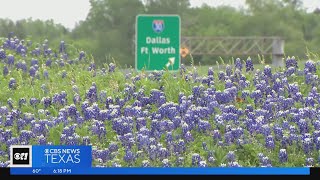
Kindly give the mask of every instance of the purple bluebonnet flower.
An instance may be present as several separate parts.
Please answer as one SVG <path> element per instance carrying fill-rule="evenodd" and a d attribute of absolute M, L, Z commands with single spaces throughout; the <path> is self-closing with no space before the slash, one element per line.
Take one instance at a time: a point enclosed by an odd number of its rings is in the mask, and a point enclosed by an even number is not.
<path fill-rule="evenodd" d="M 299 127 L 301 135 L 303 133 L 307 133 L 309 131 L 309 127 L 308 124 L 306 120 L 302 118 L 300 118 L 297 123 Z M 300 116 L 296 117 L 299 118 L 299 117 Z"/>
<path fill-rule="evenodd" d="M 307 167 L 313 167 L 314 165 L 314 159 L 311 157 L 307 158 L 306 159 L 306 163 L 305 163 Z"/>
<path fill-rule="evenodd" d="M 3 76 L 7 76 L 9 73 L 8 67 L 6 66 L 4 66 L 3 69 Z"/>
<path fill-rule="evenodd" d="M 147 122 L 145 118 L 143 117 L 138 117 L 136 121 L 136 129 L 139 131 L 141 128 L 146 126 L 147 124 Z"/>
<path fill-rule="evenodd" d="M 38 141 L 38 144 L 41 145 L 46 145 L 47 144 L 47 140 L 45 136 L 44 137 L 42 133 L 41 135 L 37 137 Z"/>
<path fill-rule="evenodd" d="M 21 106 L 25 104 L 26 104 L 26 99 L 24 98 L 20 98 L 19 101 L 19 108 L 23 107 Z"/>
<path fill-rule="evenodd" d="M 186 144 L 183 139 L 179 139 L 177 143 L 176 143 L 174 147 L 175 151 L 175 152 L 180 153 L 184 152 L 186 149 Z"/>
<path fill-rule="evenodd" d="M 5 59 L 6 57 L 6 51 L 4 49 L 0 49 L 0 59 Z"/>
<path fill-rule="evenodd" d="M 315 61 L 309 60 L 305 63 L 304 73 L 306 74 L 309 73 L 315 73 L 317 69 L 316 68 L 316 64 L 313 62 Z"/>
<path fill-rule="evenodd" d="M 215 163 L 216 160 L 215 159 L 213 156 L 209 156 L 211 157 L 208 157 L 208 162 L 211 164 Z"/>
<path fill-rule="evenodd" d="M 106 110 L 100 110 L 98 111 L 100 112 L 95 112 L 95 115 L 94 115 L 96 119 L 98 119 L 102 121 L 104 121 L 108 119 L 109 112 Z M 97 111 L 99 109 L 95 110 Z"/>
<path fill-rule="evenodd" d="M 29 72 L 29 73 L 31 77 L 35 77 L 37 70 L 32 66 L 31 65 Z"/>
<path fill-rule="evenodd" d="M 294 74 L 296 71 L 297 70 L 293 67 L 289 67 L 286 71 L 285 70 L 286 76 L 290 76 Z"/>
<path fill-rule="evenodd" d="M 178 157 L 176 160 L 176 166 L 178 167 L 183 166 L 184 162 L 184 157 Z"/>
<path fill-rule="evenodd" d="M 298 63 L 296 59 L 294 58 L 296 57 L 290 57 L 292 58 L 288 57 L 285 62 L 286 66 L 287 69 L 291 68 L 289 67 L 298 68 Z"/>
<path fill-rule="evenodd" d="M 11 54 L 10 53 L 7 57 L 7 63 L 9 67 L 14 65 L 14 56 Z"/>
<path fill-rule="evenodd" d="M 235 161 L 235 155 L 234 151 L 229 151 L 227 154 L 227 159 L 230 163 L 231 162 Z"/>
<path fill-rule="evenodd" d="M 15 79 L 14 78 L 10 78 L 9 84 L 8 85 L 10 89 L 16 89 L 17 85 L 17 83 Z"/>
<path fill-rule="evenodd" d="M 287 149 L 280 149 L 279 155 L 279 159 L 281 163 L 284 163 L 288 161 L 288 156 L 286 150 Z"/>
<path fill-rule="evenodd" d="M 166 135 L 166 139 L 165 139 L 168 144 L 172 143 L 173 141 L 173 137 L 172 132 L 167 132 Z"/>
<path fill-rule="evenodd" d="M 126 150 L 126 154 L 124 155 L 123 160 L 128 163 L 132 163 L 134 161 L 135 157 L 135 156 L 132 151 L 128 150 Z"/>
<path fill-rule="evenodd" d="M 218 131 L 217 129 L 213 131 L 213 136 L 212 136 L 214 140 L 214 141 L 218 141 L 221 140 L 221 135 L 219 131 L 219 129 Z"/>
<path fill-rule="evenodd" d="M 169 151 L 165 148 L 160 148 L 158 151 L 158 156 L 160 159 L 164 159 L 169 157 Z"/>
<path fill-rule="evenodd" d="M 112 152 L 114 152 L 118 151 L 119 146 L 118 145 L 116 142 L 111 142 L 109 145 L 108 149 Z"/>
<path fill-rule="evenodd" d="M 206 152 L 208 149 L 206 142 L 202 142 L 202 147 Z"/>
<path fill-rule="evenodd" d="M 186 73 L 186 68 L 184 64 L 181 64 L 180 67 L 180 75 L 182 75 Z"/>
<path fill-rule="evenodd" d="M 41 88 L 46 95 L 48 93 L 48 89 L 46 85 L 47 84 L 43 84 L 42 83 Z"/>
<path fill-rule="evenodd" d="M 264 156 L 265 157 L 263 153 L 258 153 L 258 157 L 260 161 L 261 163 Z"/>
<path fill-rule="evenodd" d="M 69 105 L 71 106 L 67 106 L 68 115 L 72 117 L 76 117 L 77 115 L 77 107 L 73 104 Z"/>
<path fill-rule="evenodd" d="M 22 48 L 21 49 L 20 54 L 22 55 L 20 56 L 26 57 L 26 50 Z"/>
<path fill-rule="evenodd" d="M 51 106 L 51 98 L 49 97 L 44 97 L 41 99 L 41 103 L 42 102 L 45 109 Z"/>
<path fill-rule="evenodd" d="M 315 138 L 316 140 L 315 141 L 316 149 L 319 150 L 320 150 L 320 137 Z"/>
<path fill-rule="evenodd" d="M 34 123 L 31 128 L 32 132 L 36 135 L 37 135 L 37 136 L 45 133 L 46 129 L 45 124 L 35 123 Z"/>
<path fill-rule="evenodd" d="M 79 93 L 79 89 L 78 89 L 77 85 L 73 85 L 72 88 L 72 89 L 75 93 Z"/>
<path fill-rule="evenodd" d="M 75 93 L 73 99 L 74 104 L 79 104 L 81 102 L 81 98 L 79 94 Z"/>
<path fill-rule="evenodd" d="M 102 75 L 106 75 L 107 69 L 105 68 L 101 68 L 101 73 Z M 126 77 L 126 79 L 127 79 L 127 78 Z"/>
<path fill-rule="evenodd" d="M 137 139 L 138 144 L 138 148 L 139 150 L 146 149 L 147 149 L 149 142 L 149 140 L 148 135 L 144 135 L 140 133 L 139 132 Z"/>
<path fill-rule="evenodd" d="M 62 40 L 60 43 L 59 49 L 59 53 L 65 53 L 66 49 L 64 40 L 63 42 Z"/>
<path fill-rule="evenodd" d="M 89 90 L 87 90 L 86 94 L 86 98 L 92 103 L 97 101 L 98 97 L 96 96 L 98 96 L 97 91 L 97 87 L 96 89 L 95 83 L 92 83 L 92 85 Z"/>
<path fill-rule="evenodd" d="M 163 159 L 162 162 L 162 167 L 171 167 L 170 163 L 168 159 Z"/>
<path fill-rule="evenodd" d="M 9 161 L 5 162 L 1 162 L 0 160 L 0 168 L 4 168 L 9 167 L 10 163 Z"/>
<path fill-rule="evenodd" d="M 96 67 L 95 63 L 93 62 L 91 62 L 88 68 L 88 71 L 95 71 Z"/>
<path fill-rule="evenodd" d="M 32 58 L 31 61 L 31 65 L 29 66 L 32 66 L 39 65 L 39 61 L 36 59 Z"/>
<path fill-rule="evenodd" d="M 90 145 L 91 143 L 90 144 L 91 140 L 90 142 L 90 137 L 88 136 L 84 136 L 82 139 L 82 144 L 85 145 Z"/>
<path fill-rule="evenodd" d="M 266 137 L 265 144 L 266 148 L 270 149 L 274 149 L 275 147 L 275 143 L 273 137 L 270 135 Z"/>
<path fill-rule="evenodd" d="M 266 76 L 271 78 L 272 76 L 271 67 L 268 65 L 267 64 L 264 68 L 264 75 L 266 75 Z"/>
<path fill-rule="evenodd" d="M 221 71 L 218 73 L 218 77 L 220 81 L 225 81 L 225 76 L 226 76 L 224 72 L 222 71 Z"/>
<path fill-rule="evenodd" d="M 14 125 L 14 117 L 10 114 L 9 113 L 6 117 L 6 120 L 4 124 L 5 127 L 12 126 Z"/>
<path fill-rule="evenodd" d="M 67 53 L 63 53 L 61 56 L 61 57 L 60 61 L 61 59 L 60 63 L 63 63 L 63 64 L 60 64 L 61 67 L 65 65 L 64 64 L 65 61 L 68 60 L 69 56 Z"/>
<path fill-rule="evenodd" d="M 41 52 L 41 50 L 37 47 L 33 50 L 32 50 L 31 54 L 34 56 L 40 56 Z"/>
<path fill-rule="evenodd" d="M 45 79 L 48 79 L 49 78 L 49 74 L 47 70 L 46 69 L 43 71 L 43 75 Z"/>
<path fill-rule="evenodd" d="M 114 72 L 116 67 L 117 66 L 113 63 L 110 63 L 109 66 L 109 70 L 107 71 L 111 72 Z"/>
<path fill-rule="evenodd" d="M 233 84 L 231 80 L 229 78 L 227 81 L 226 79 L 225 88 L 225 89 L 230 88 L 234 85 Z"/>
<path fill-rule="evenodd" d="M 309 106 L 314 107 L 316 102 L 315 101 L 313 97 L 308 96 L 308 97 L 305 98 L 305 106 Z"/>
<path fill-rule="evenodd" d="M 241 71 L 243 67 L 242 63 L 240 58 L 236 58 L 235 63 L 235 68 L 240 70 Z"/>
<path fill-rule="evenodd" d="M 12 134 L 13 136 L 12 131 L 11 129 L 7 129 L 3 132 L 2 133 L 2 137 L 3 137 L 5 141 L 7 141 L 12 138 Z"/>
<path fill-rule="evenodd" d="M 150 162 L 147 160 L 143 160 L 142 163 L 142 167 L 150 167 Z"/>
<path fill-rule="evenodd" d="M 199 167 L 207 167 L 207 165 L 206 161 L 200 161 L 199 163 Z"/>
<path fill-rule="evenodd" d="M 227 64 L 226 67 L 226 75 L 230 77 L 232 73 L 232 67 L 231 66 Z"/>
<path fill-rule="evenodd" d="M 82 116 L 78 115 L 76 117 L 76 121 L 78 124 L 82 124 L 85 120 Z"/>
<path fill-rule="evenodd" d="M 106 100 L 107 96 L 107 92 L 103 90 L 101 92 L 100 90 L 99 99 L 101 103 L 104 103 Z"/>
<path fill-rule="evenodd" d="M 313 143 L 311 139 L 312 138 L 305 138 L 305 140 L 304 138 L 302 142 L 303 146 L 303 149 L 306 154 L 308 154 L 313 151 Z"/>
<path fill-rule="evenodd" d="M 61 77 L 64 78 L 67 76 L 67 73 L 64 69 L 61 73 Z"/>
<path fill-rule="evenodd" d="M 281 138 L 283 135 L 283 131 L 282 127 L 277 124 L 275 125 L 273 126 L 275 127 L 273 127 L 276 140 L 282 139 Z"/>
<path fill-rule="evenodd" d="M 250 57 L 246 60 L 246 72 L 251 71 L 253 71 L 254 70 L 253 63 Z"/>
<path fill-rule="evenodd" d="M 267 167 L 271 166 L 271 160 L 266 156 L 265 156 L 261 158 L 261 163 L 263 167 Z"/>
<path fill-rule="evenodd" d="M 69 145 L 79 145 L 80 140 L 80 136 L 77 134 L 75 133 L 71 136 L 67 137 L 66 143 L 64 144 Z"/>
<path fill-rule="evenodd" d="M 242 167 L 238 162 L 234 161 L 232 162 L 228 162 L 228 167 L 234 167 L 232 168 L 237 167 Z"/>
<path fill-rule="evenodd" d="M 144 151 L 140 150 L 139 149 L 136 153 L 135 157 L 140 159 L 145 158 L 145 155 Z"/>
<path fill-rule="evenodd" d="M 213 76 L 214 75 L 214 71 L 212 67 L 209 67 L 208 70 L 207 76 L 208 74 L 208 76 L 212 75 Z"/>
<path fill-rule="evenodd" d="M 37 103 L 38 105 L 40 101 L 39 100 L 39 99 L 33 97 L 29 99 L 31 100 L 29 102 L 31 106 L 36 107 Z"/>
<path fill-rule="evenodd" d="M 289 84 L 288 90 L 290 94 L 291 93 L 293 95 L 294 95 L 299 92 L 299 87 L 297 83 L 292 83 L 294 84 Z"/>
<path fill-rule="evenodd" d="M 10 109 L 13 109 L 13 101 L 10 97 L 7 101 L 7 103 Z"/>
<path fill-rule="evenodd" d="M 79 56 L 79 60 L 83 60 L 81 59 L 85 58 L 85 52 L 84 51 L 80 51 Z"/>
<path fill-rule="evenodd" d="M 52 61 L 51 59 L 47 59 L 45 64 L 46 64 L 47 67 L 51 67 Z"/>
<path fill-rule="evenodd" d="M 201 160 L 201 158 L 199 154 L 198 153 L 194 153 L 193 155 L 192 153 L 192 166 L 196 166 L 196 168 L 199 164 Z"/>
<path fill-rule="evenodd" d="M 72 136 L 72 134 L 75 133 L 74 129 L 72 127 L 66 126 L 68 127 L 64 127 L 62 133 L 66 135 L 67 136 Z"/>
<path fill-rule="evenodd" d="M 52 50 L 50 47 L 49 49 L 47 43 L 45 48 L 44 46 L 44 57 L 50 56 L 52 54 Z"/>

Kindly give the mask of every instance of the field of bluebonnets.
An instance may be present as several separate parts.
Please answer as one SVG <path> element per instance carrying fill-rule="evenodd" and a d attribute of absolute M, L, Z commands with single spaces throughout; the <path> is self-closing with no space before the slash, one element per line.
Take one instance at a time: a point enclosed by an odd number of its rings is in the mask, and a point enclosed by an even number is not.
<path fill-rule="evenodd" d="M 232 167 L 246 167 L 250 166 L 275 167 L 319 166 L 320 156 L 320 95 L 318 87 L 320 83 L 318 65 L 317 61 L 308 60 L 300 64 L 294 57 L 285 59 L 285 67 L 276 69 L 262 65 L 260 69 L 254 66 L 251 59 L 242 60 L 238 59 L 223 68 L 210 68 L 200 71 L 195 67 L 186 67 L 182 65 L 179 72 L 160 71 L 156 72 L 137 72 L 133 69 L 124 71 L 113 63 L 106 64 L 103 68 L 98 68 L 86 52 L 80 51 L 63 41 L 56 47 L 51 47 L 49 40 L 39 43 L 11 38 L 1 39 L 0 53 L 1 67 L 0 83 L 0 166 L 5 167 L 9 164 L 9 147 L 16 144 L 89 145 L 93 147 L 93 166 L 106 167 Z"/>

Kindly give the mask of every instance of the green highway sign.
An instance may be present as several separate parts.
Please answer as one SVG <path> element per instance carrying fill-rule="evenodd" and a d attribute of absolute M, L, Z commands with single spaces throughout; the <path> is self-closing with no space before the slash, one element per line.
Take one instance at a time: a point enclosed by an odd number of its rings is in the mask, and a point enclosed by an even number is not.
<path fill-rule="evenodd" d="M 143 70 L 147 71 L 162 70 L 166 69 L 175 71 L 180 69 L 180 64 L 180 24 L 180 17 L 177 15 L 138 15 L 136 18 L 136 33 L 135 64 L 136 70 L 140 71 Z"/>

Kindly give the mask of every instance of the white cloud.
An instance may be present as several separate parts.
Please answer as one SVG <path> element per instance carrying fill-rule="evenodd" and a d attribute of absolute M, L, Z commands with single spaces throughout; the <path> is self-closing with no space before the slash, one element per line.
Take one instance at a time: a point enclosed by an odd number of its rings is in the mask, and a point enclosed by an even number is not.
<path fill-rule="evenodd" d="M 90 5 L 89 0 L 0 0 L 0 18 L 8 18 L 14 20 L 25 19 L 30 17 L 33 19 L 39 19 L 44 20 L 53 19 L 56 23 L 60 23 L 69 28 L 73 28 L 76 22 L 85 19 L 90 9 Z"/>

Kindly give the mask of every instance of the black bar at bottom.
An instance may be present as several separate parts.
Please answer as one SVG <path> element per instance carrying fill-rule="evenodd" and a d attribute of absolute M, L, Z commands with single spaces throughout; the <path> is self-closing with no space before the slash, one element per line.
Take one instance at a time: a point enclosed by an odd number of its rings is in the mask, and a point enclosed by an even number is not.
<path fill-rule="evenodd" d="M 10 176 L 10 168 L 0 168 L 0 177 L 6 177 Z"/>
<path fill-rule="evenodd" d="M 320 167 L 311 167 L 310 170 L 310 175 L 314 177 L 320 177 Z"/>

